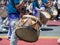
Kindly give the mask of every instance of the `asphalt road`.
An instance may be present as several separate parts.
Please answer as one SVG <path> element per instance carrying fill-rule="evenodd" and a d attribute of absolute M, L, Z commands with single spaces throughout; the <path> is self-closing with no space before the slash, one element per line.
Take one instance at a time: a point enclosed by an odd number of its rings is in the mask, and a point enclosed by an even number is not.
<path fill-rule="evenodd" d="M 41 31 L 40 32 L 40 36 L 38 37 L 44 37 L 42 38 L 47 37 L 55 37 L 60 38 L 60 26 L 48 26 L 45 30 Z M 0 33 L 0 39 L 2 37 L 3 38 L 7 36 L 7 33 Z M 47 28 L 48 28 L 48 29 L 47 30 Z"/>

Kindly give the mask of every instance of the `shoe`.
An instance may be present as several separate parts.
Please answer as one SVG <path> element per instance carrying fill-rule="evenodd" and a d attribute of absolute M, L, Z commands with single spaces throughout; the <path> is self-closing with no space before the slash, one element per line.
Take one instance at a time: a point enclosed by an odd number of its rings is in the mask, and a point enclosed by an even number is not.
<path fill-rule="evenodd" d="M 10 40 L 11 37 L 8 37 L 7 40 Z"/>
<path fill-rule="evenodd" d="M 60 37 L 57 41 L 60 45 Z"/>
<path fill-rule="evenodd" d="M 46 28 L 48 26 L 46 25 L 42 25 L 43 28 Z"/>
<path fill-rule="evenodd" d="M 55 22 L 56 22 L 56 20 L 52 20 Z"/>

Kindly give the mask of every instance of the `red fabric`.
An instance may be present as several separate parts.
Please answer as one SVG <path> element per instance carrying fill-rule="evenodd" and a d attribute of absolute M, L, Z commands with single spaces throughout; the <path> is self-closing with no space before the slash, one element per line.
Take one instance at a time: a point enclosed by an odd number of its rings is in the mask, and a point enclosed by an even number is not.
<path fill-rule="evenodd" d="M 55 25 L 60 26 L 60 20 L 56 21 L 50 20 L 47 22 L 47 25 Z"/>
<path fill-rule="evenodd" d="M 58 45 L 57 40 L 56 38 L 40 38 L 37 42 L 31 43 L 26 42 L 22 41 L 18 41 L 18 45 Z M 8 40 L 4 38 L 5 39 L 0 40 L 0 45 L 10 45 L 9 40 Z"/>

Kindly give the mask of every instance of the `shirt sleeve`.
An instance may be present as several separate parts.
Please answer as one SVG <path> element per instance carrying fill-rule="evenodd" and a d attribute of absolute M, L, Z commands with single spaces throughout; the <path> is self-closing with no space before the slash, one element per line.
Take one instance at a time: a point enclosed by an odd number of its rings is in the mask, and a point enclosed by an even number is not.
<path fill-rule="evenodd" d="M 20 0 L 14 0 L 14 4 L 17 5 L 15 4 L 19 4 Z"/>
<path fill-rule="evenodd" d="M 40 5 L 40 10 L 45 10 L 45 7 L 43 3 Z"/>
<path fill-rule="evenodd" d="M 37 3 L 35 2 L 33 2 L 33 7 L 35 10 L 35 7 L 39 8 Z"/>
<path fill-rule="evenodd" d="M 47 3 L 49 1 L 47 0 L 42 0 L 43 3 Z"/>

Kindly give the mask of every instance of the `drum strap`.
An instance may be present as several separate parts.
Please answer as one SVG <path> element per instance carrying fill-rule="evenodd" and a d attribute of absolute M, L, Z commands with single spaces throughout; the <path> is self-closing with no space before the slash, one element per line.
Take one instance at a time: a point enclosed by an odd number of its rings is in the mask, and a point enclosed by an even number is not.
<path fill-rule="evenodd" d="M 38 21 L 34 24 L 30 26 L 32 26 L 38 23 L 40 27 L 42 24 L 39 23 L 41 22 Z"/>
<path fill-rule="evenodd" d="M 26 25 L 25 24 L 29 19 L 29 17 L 23 24 L 22 26 Z"/>

